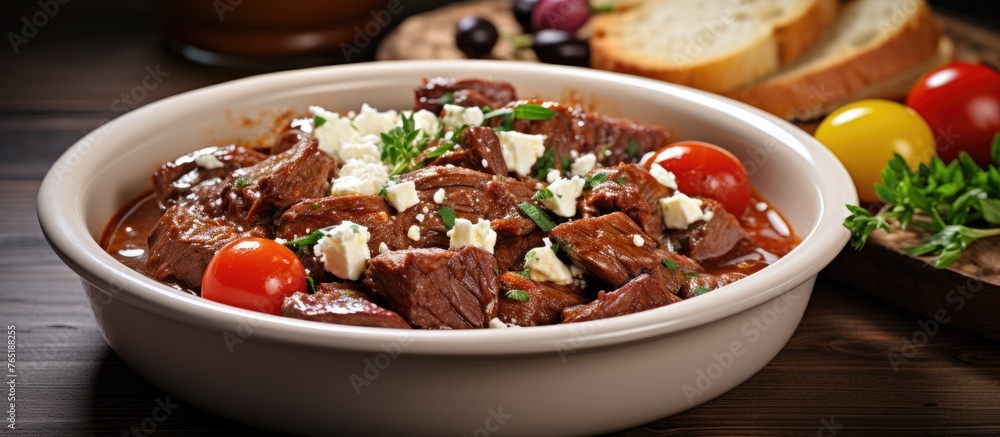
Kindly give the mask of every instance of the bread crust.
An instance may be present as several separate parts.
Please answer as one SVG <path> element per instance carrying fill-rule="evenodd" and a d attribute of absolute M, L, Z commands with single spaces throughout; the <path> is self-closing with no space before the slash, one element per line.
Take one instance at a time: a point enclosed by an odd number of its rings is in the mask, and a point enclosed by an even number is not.
<path fill-rule="evenodd" d="M 820 68 L 811 69 L 789 77 L 779 77 L 723 94 L 790 120 L 808 120 L 818 117 L 834 102 L 843 101 L 877 83 L 890 80 L 895 76 L 906 72 L 934 58 L 939 52 L 942 33 L 928 6 L 920 1 L 918 9 L 907 23 L 899 27 L 897 32 L 885 39 L 881 43 L 857 52 L 847 58 Z"/>
<path fill-rule="evenodd" d="M 724 55 L 697 62 L 675 62 L 644 58 L 631 53 L 613 34 L 627 24 L 628 13 L 641 13 L 643 7 L 656 7 L 657 2 L 642 2 L 630 5 L 614 13 L 592 17 L 593 34 L 590 40 L 591 50 L 591 67 L 647 77 L 719 93 L 732 90 L 757 81 L 776 71 L 784 61 L 790 60 L 813 45 L 819 38 L 823 31 L 835 21 L 839 5 L 838 0 L 809 0 L 809 6 L 801 13 L 775 25 L 749 44 L 744 50 L 729 52 Z"/>

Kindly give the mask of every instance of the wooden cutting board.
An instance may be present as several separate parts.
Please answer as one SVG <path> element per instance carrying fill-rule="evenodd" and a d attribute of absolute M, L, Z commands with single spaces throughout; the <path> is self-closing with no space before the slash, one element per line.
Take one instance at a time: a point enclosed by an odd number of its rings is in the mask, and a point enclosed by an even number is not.
<path fill-rule="evenodd" d="M 846 247 L 823 273 L 927 317 L 914 326 L 915 339 L 923 338 L 917 332 L 933 337 L 935 324 L 954 324 L 992 339 L 1000 340 L 1000 238 L 975 242 L 958 262 L 946 269 L 935 269 L 929 260 L 910 256 L 900 249 L 920 242 L 924 235 L 897 230 L 890 235 L 880 231 L 872 235 L 866 248 L 859 252 Z M 509 37 L 522 32 L 512 14 L 510 0 L 477 0 L 451 5 L 409 18 L 384 39 L 377 53 L 378 60 L 415 59 L 461 59 L 465 57 L 455 46 L 454 35 L 455 23 L 464 15 L 477 15 L 491 20 L 503 36 L 487 59 L 538 62 L 531 50 L 517 50 Z M 955 42 L 957 60 L 981 62 L 1000 68 L 1000 34 L 957 17 L 938 13 L 938 18 L 948 36 Z M 817 123 L 804 123 L 800 127 L 812 133 Z"/>

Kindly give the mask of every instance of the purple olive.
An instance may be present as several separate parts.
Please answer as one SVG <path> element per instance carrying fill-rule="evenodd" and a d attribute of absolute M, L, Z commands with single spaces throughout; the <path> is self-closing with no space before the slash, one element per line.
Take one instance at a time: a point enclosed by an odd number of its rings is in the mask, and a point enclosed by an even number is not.
<path fill-rule="evenodd" d="M 459 49 L 470 58 L 481 57 L 490 53 L 497 42 L 499 37 L 497 29 L 493 23 L 483 18 L 469 15 L 464 17 L 458 21 L 456 31 L 456 43 Z"/>
<path fill-rule="evenodd" d="M 574 33 L 586 23 L 591 13 L 589 0 L 540 0 L 534 9 L 532 17 L 532 26 L 534 30 L 553 29 Z"/>
<path fill-rule="evenodd" d="M 536 32 L 532 46 L 539 60 L 546 63 L 579 66 L 589 66 L 590 54 L 588 41 L 578 39 L 568 32 L 558 30 L 548 29 Z"/>

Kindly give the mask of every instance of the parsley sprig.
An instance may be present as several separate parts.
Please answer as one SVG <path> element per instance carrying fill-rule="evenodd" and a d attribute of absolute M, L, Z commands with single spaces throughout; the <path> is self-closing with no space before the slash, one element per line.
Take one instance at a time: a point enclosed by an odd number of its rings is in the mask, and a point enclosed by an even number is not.
<path fill-rule="evenodd" d="M 889 230 L 889 220 L 897 221 L 902 229 L 912 225 L 920 228 L 931 234 L 923 243 L 903 249 L 916 256 L 938 256 L 934 261 L 935 268 L 944 268 L 955 262 L 969 245 L 976 240 L 1000 235 L 1000 139 L 999 131 L 992 143 L 992 163 L 986 170 L 979 167 L 968 154 L 960 151 L 958 159 L 946 165 L 939 157 L 933 156 L 929 164 L 921 164 L 914 172 L 897 153 L 882 172 L 882 183 L 875 183 L 875 190 L 878 197 L 888 205 L 875 215 L 862 207 L 847 205 L 851 215 L 845 219 L 844 226 L 851 231 L 851 246 L 859 250 L 864 246 L 871 233 L 877 229 Z"/>
<path fill-rule="evenodd" d="M 420 164 L 416 158 L 423 150 L 426 145 L 427 138 L 417 141 L 421 131 L 416 126 L 412 115 L 408 116 L 401 114 L 402 125 L 380 134 L 383 145 L 381 156 L 382 162 L 391 168 L 390 176 L 399 175 L 416 169 Z"/>

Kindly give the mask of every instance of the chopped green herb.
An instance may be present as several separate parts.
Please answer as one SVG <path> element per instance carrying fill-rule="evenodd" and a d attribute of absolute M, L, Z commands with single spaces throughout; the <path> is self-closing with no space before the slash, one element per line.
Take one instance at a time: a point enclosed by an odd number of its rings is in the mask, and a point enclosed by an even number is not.
<path fill-rule="evenodd" d="M 556 114 L 553 110 L 537 104 L 522 104 L 515 107 L 513 111 L 514 117 L 521 120 L 534 120 L 532 121 L 549 120 Z"/>
<path fill-rule="evenodd" d="M 555 168 L 556 150 L 555 146 L 551 146 L 545 150 L 542 157 L 537 160 L 534 167 L 536 170 L 535 175 L 536 179 L 543 180 L 545 179 L 549 171 Z"/>
<path fill-rule="evenodd" d="M 551 247 L 552 251 L 556 254 L 558 254 L 561 247 L 561 243 L 559 242 L 555 242 Z"/>
<path fill-rule="evenodd" d="M 589 190 L 594 188 L 608 180 L 609 174 L 601 172 L 588 176 L 585 181 L 585 190 Z"/>
<path fill-rule="evenodd" d="M 321 207 L 321 203 L 317 202 L 315 202 L 310 205 L 310 209 L 315 210 L 320 208 Z"/>
<path fill-rule="evenodd" d="M 419 167 L 416 158 L 423 149 L 426 139 L 420 144 L 415 143 L 422 130 L 415 128 L 413 117 L 404 115 L 402 117 L 402 125 L 380 135 L 382 142 L 381 160 L 391 168 L 390 177 L 411 171 Z"/>
<path fill-rule="evenodd" d="M 532 219 L 541 230 L 548 232 L 556 226 L 546 213 L 529 202 L 522 202 L 519 207 L 528 217 Z"/>
<path fill-rule="evenodd" d="M 308 295 L 309 294 L 314 294 L 315 292 L 315 283 L 313 278 L 309 276 L 306 276 L 307 288 Z"/>
<path fill-rule="evenodd" d="M 937 156 L 932 157 L 929 163 L 921 163 L 915 172 L 898 153 L 888 162 L 881 175 L 882 182 L 874 185 L 877 196 L 888 205 L 874 217 L 867 209 L 852 205 L 845 205 L 851 213 L 842 224 L 851 231 L 851 246 L 857 249 L 863 248 L 870 234 L 877 229 L 890 230 L 889 220 L 896 220 L 903 229 L 910 225 L 916 226 L 932 234 L 920 244 L 903 249 L 916 256 L 936 256 L 934 267 L 944 268 L 955 262 L 969 245 L 978 239 L 1000 236 L 1000 172 L 997 167 L 1000 162 L 1000 131 L 992 143 L 992 164 L 986 169 L 981 168 L 965 153 L 960 151 L 958 159 L 946 164 Z"/>
<path fill-rule="evenodd" d="M 572 165 L 571 160 L 568 156 L 563 156 L 561 159 L 561 166 L 563 170 L 568 170 L 570 169 Z"/>
<path fill-rule="evenodd" d="M 532 198 L 536 200 L 540 200 L 549 199 L 555 197 L 555 194 L 548 187 L 544 187 L 535 194 Z"/>
<path fill-rule="evenodd" d="M 249 185 L 250 185 L 250 181 L 244 178 L 240 178 L 235 181 L 235 186 L 240 189 L 241 189 Z"/>
<path fill-rule="evenodd" d="M 385 198 L 388 196 L 387 187 L 383 187 L 378 193 L 377 195 L 380 197 Z"/>
<path fill-rule="evenodd" d="M 679 271 L 679 269 L 675 263 L 671 260 L 667 259 L 662 259 L 662 264 L 668 268 L 674 271 Z"/>
<path fill-rule="evenodd" d="M 450 230 L 454 227 L 456 216 L 454 209 L 447 207 L 442 207 L 436 211 L 441 218 L 446 228 L 446 229 Z"/>
<path fill-rule="evenodd" d="M 709 292 L 713 290 L 706 287 L 700 286 L 698 287 L 697 287 L 693 290 L 693 294 L 696 296 L 700 296 L 701 295 Z"/>
<path fill-rule="evenodd" d="M 609 3 L 597 5 L 591 3 L 590 8 L 593 15 L 608 13 L 613 12 L 615 9 L 614 3 Z"/>
<path fill-rule="evenodd" d="M 694 271 L 683 271 L 683 274 L 690 277 L 698 277 L 700 274 L 698 272 Z"/>
<path fill-rule="evenodd" d="M 318 128 L 324 124 L 325 124 L 327 120 L 323 117 L 316 115 L 318 116 L 314 116 L 314 123 L 313 129 Z"/>
<path fill-rule="evenodd" d="M 360 231 L 359 225 L 356 224 L 352 224 L 351 229 L 353 234 L 358 234 Z"/>
<path fill-rule="evenodd" d="M 453 92 L 447 92 L 437 100 L 440 105 L 453 104 L 454 104 Z"/>
<path fill-rule="evenodd" d="M 451 141 L 442 141 L 432 150 L 425 155 L 425 160 L 432 159 L 441 156 L 450 151 L 453 150 L 456 144 Z"/>
<path fill-rule="evenodd" d="M 510 290 L 505 293 L 505 297 L 522 302 L 528 302 L 530 295 L 524 290 Z"/>
<path fill-rule="evenodd" d="M 499 270 L 498 266 L 494 266 L 493 270 L 495 275 L 499 275 Z"/>
<path fill-rule="evenodd" d="M 626 147 L 626 153 L 629 157 L 633 157 L 637 156 L 640 150 L 640 146 L 638 142 L 634 139 L 629 141 Z"/>
<path fill-rule="evenodd" d="M 301 255 L 305 249 L 318 243 L 320 239 L 322 239 L 325 234 L 323 230 L 317 230 L 307 236 L 297 239 L 285 242 L 284 245 L 296 251 L 296 254 Z"/>
<path fill-rule="evenodd" d="M 623 174 L 614 181 L 620 185 L 626 185 L 627 183 L 627 176 Z"/>

